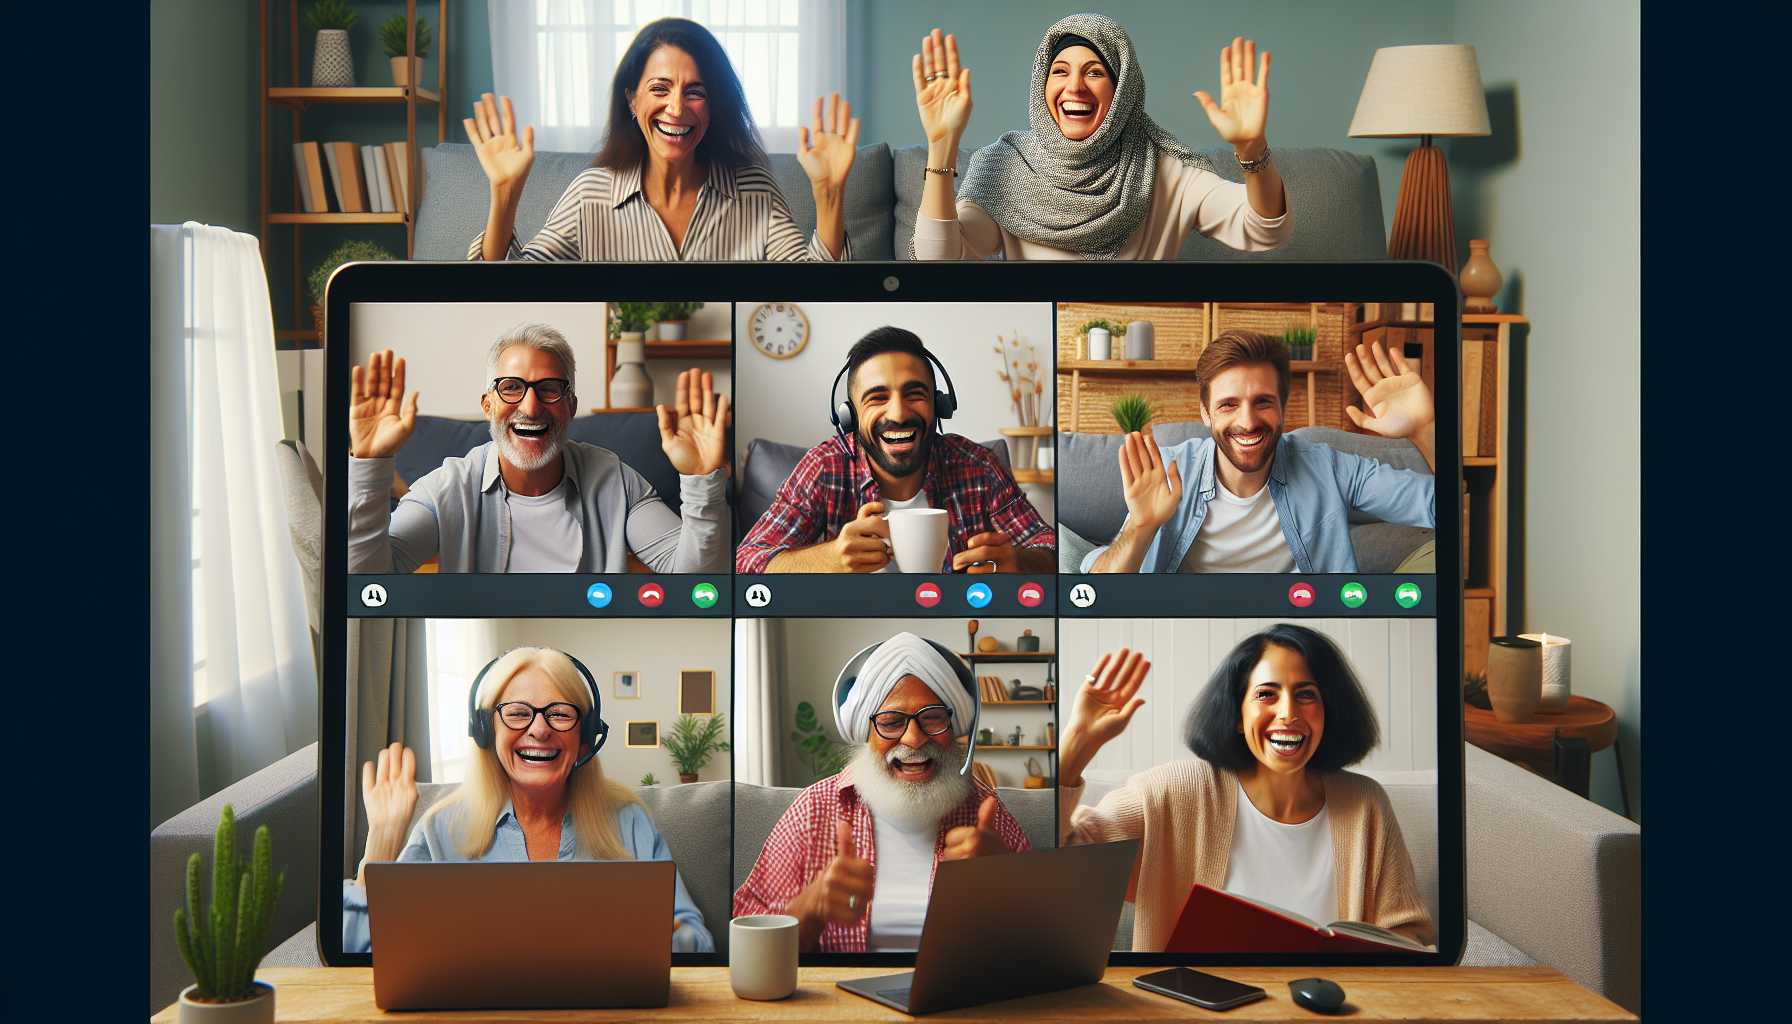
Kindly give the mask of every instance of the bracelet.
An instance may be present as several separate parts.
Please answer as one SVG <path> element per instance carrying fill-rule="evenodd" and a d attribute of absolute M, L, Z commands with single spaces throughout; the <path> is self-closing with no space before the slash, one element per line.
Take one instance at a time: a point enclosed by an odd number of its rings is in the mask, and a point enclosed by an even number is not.
<path fill-rule="evenodd" d="M 955 168 L 949 167 L 944 168 L 924 167 L 924 171 L 929 174 L 951 175 L 953 177 L 957 177 L 958 173 Z"/>
<path fill-rule="evenodd" d="M 1270 161 L 1271 151 L 1266 145 L 1262 155 L 1254 160 L 1246 160 L 1238 157 L 1236 150 L 1234 155 L 1242 171 L 1247 174 L 1256 173 Z"/>

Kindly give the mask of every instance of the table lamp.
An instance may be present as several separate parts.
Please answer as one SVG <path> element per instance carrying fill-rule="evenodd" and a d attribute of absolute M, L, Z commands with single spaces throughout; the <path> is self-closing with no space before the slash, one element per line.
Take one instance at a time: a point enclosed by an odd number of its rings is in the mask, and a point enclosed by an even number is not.
<path fill-rule="evenodd" d="M 1434 136 L 1464 137 L 1491 135 L 1475 49 L 1467 44 L 1390 46 L 1375 51 L 1348 133 L 1351 138 L 1420 137 L 1420 145 L 1409 154 L 1403 172 L 1389 243 L 1390 258 L 1429 260 L 1442 264 L 1455 278 L 1457 262 L 1445 156 L 1431 143 Z"/>

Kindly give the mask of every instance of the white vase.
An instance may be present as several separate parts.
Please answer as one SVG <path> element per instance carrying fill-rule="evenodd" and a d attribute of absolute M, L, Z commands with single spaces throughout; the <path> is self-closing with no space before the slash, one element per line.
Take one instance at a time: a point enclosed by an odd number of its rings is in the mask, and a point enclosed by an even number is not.
<path fill-rule="evenodd" d="M 1094 360 L 1106 360 L 1110 358 L 1111 342 L 1110 332 L 1102 328 L 1092 328 L 1088 333 L 1088 339 L 1089 359 Z"/>
<path fill-rule="evenodd" d="M 250 999 L 222 1003 L 200 1002 L 190 998 L 198 986 L 193 985 L 182 991 L 178 1003 L 178 1021 L 182 1024 L 272 1024 L 275 1020 L 275 988 L 268 983 L 257 981 L 254 985 L 255 995 Z"/>
<path fill-rule="evenodd" d="M 641 332 L 623 332 L 615 346 L 617 366 L 611 379 L 609 404 L 611 408 L 644 408 L 653 403 L 653 387 L 651 379 L 645 371 L 645 346 Z"/>
<path fill-rule="evenodd" d="M 319 87 L 349 87 L 354 85 L 354 67 L 347 31 L 339 29 L 323 29 L 316 32 L 312 81 L 312 85 Z"/>

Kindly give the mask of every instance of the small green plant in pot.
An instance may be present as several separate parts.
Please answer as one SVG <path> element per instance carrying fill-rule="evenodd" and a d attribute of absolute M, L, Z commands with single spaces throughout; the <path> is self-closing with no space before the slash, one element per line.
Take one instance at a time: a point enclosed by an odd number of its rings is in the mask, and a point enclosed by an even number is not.
<path fill-rule="evenodd" d="M 263 1024 L 274 1020 L 274 987 L 253 978 L 258 965 L 269 949 L 274 916 L 284 885 L 284 872 L 273 872 L 270 833 L 265 825 L 256 830 L 250 859 L 246 864 L 238 857 L 233 807 L 224 805 L 214 839 L 210 907 L 202 907 L 201 854 L 193 853 L 187 864 L 184 906 L 176 910 L 173 919 L 177 948 L 195 976 L 195 983 L 180 994 L 179 1019 L 190 1024 Z"/>
<path fill-rule="evenodd" d="M 323 304 L 328 283 L 331 277 L 338 268 L 348 263 L 364 261 L 392 261 L 399 257 L 375 243 L 359 240 L 352 240 L 341 244 L 331 251 L 314 267 L 307 280 L 308 290 L 312 303 L 312 310 L 320 343 L 324 337 L 324 325 Z"/>
<path fill-rule="evenodd" d="M 797 705 L 794 717 L 796 727 L 791 736 L 797 747 L 799 755 L 809 770 L 811 782 L 839 773 L 851 759 L 852 748 L 833 739 L 819 718 L 812 703 L 804 701 Z"/>
<path fill-rule="evenodd" d="M 1112 417 L 1124 435 L 1143 430 L 1156 413 L 1152 404 L 1144 395 L 1135 393 L 1114 400 L 1110 408 Z"/>
<path fill-rule="evenodd" d="M 700 773 L 714 754 L 731 750 L 731 744 L 725 739 L 727 732 L 723 714 L 717 713 L 709 716 L 681 715 L 662 743 L 679 770 L 681 784 L 697 782 Z"/>
<path fill-rule="evenodd" d="M 658 781 L 652 773 L 648 771 L 639 782 L 642 787 L 648 787 L 656 785 Z"/>
<path fill-rule="evenodd" d="M 407 24 L 404 15 L 395 15 L 379 25 L 378 33 L 391 67 L 395 86 L 408 87 L 419 82 L 422 62 L 430 55 L 431 37 L 427 21 L 421 16 L 416 18 L 415 51 L 407 55 Z"/>
<path fill-rule="evenodd" d="M 609 304 L 608 333 L 612 340 L 641 340 L 641 336 L 654 321 L 661 304 L 648 302 L 614 302 Z"/>
<path fill-rule="evenodd" d="M 658 327 L 658 336 L 660 340 L 683 340 L 687 333 L 686 329 L 690 316 L 704 305 L 699 301 L 679 301 L 659 303 L 655 316 Z"/>
<path fill-rule="evenodd" d="M 1121 329 L 1110 321 L 1103 319 L 1093 319 L 1084 323 L 1081 328 L 1082 333 L 1086 335 L 1088 340 L 1088 358 L 1094 360 L 1105 360 L 1111 358 L 1111 342 L 1113 334 L 1120 333 Z"/>
<path fill-rule="evenodd" d="M 1287 329 L 1283 334 L 1283 340 L 1288 347 L 1291 361 L 1308 361 L 1313 359 L 1317 337 L 1317 330 L 1310 326 L 1298 326 Z"/>
<path fill-rule="evenodd" d="M 316 32 L 313 58 L 312 86 L 321 87 L 350 87 L 355 84 L 353 60 L 347 32 L 358 20 L 358 13 L 352 10 L 346 0 L 318 0 L 307 12 L 307 22 Z"/>

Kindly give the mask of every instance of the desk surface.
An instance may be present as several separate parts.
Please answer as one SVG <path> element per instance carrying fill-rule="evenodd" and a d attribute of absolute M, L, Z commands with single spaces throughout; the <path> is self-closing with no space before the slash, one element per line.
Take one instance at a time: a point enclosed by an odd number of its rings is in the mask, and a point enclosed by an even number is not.
<path fill-rule="evenodd" d="M 1218 1014 L 1134 988 L 1130 981 L 1150 968 L 1109 968 L 1102 984 L 925 1017 L 958 1021 L 1025 1020 L 1031 1022 L 1094 1020 L 1111 1021 L 1198 1019 L 1311 1022 L 1328 1019 L 1296 1007 L 1288 997 L 1287 981 L 1319 973 L 1341 984 L 1356 1012 L 1343 1019 L 1359 1022 L 1407 1020 L 1490 1021 L 1636 1021 L 1635 1017 L 1548 967 L 1489 968 L 1217 968 L 1213 973 L 1266 988 L 1269 998 Z M 670 1006 L 654 1010 L 508 1011 L 383 1014 L 373 1006 L 371 968 L 270 968 L 256 975 L 277 987 L 277 1020 L 315 1022 L 403 1021 L 412 1024 L 440 1021 L 594 1021 L 640 1019 L 675 1021 L 852 1020 L 907 1021 L 914 1019 L 836 988 L 836 980 L 897 972 L 889 968 L 803 968 L 798 991 L 786 1000 L 764 1003 L 739 1000 L 730 991 L 727 968 L 683 968 L 674 970 Z M 174 1022 L 178 1012 L 172 1005 L 152 1020 Z"/>

